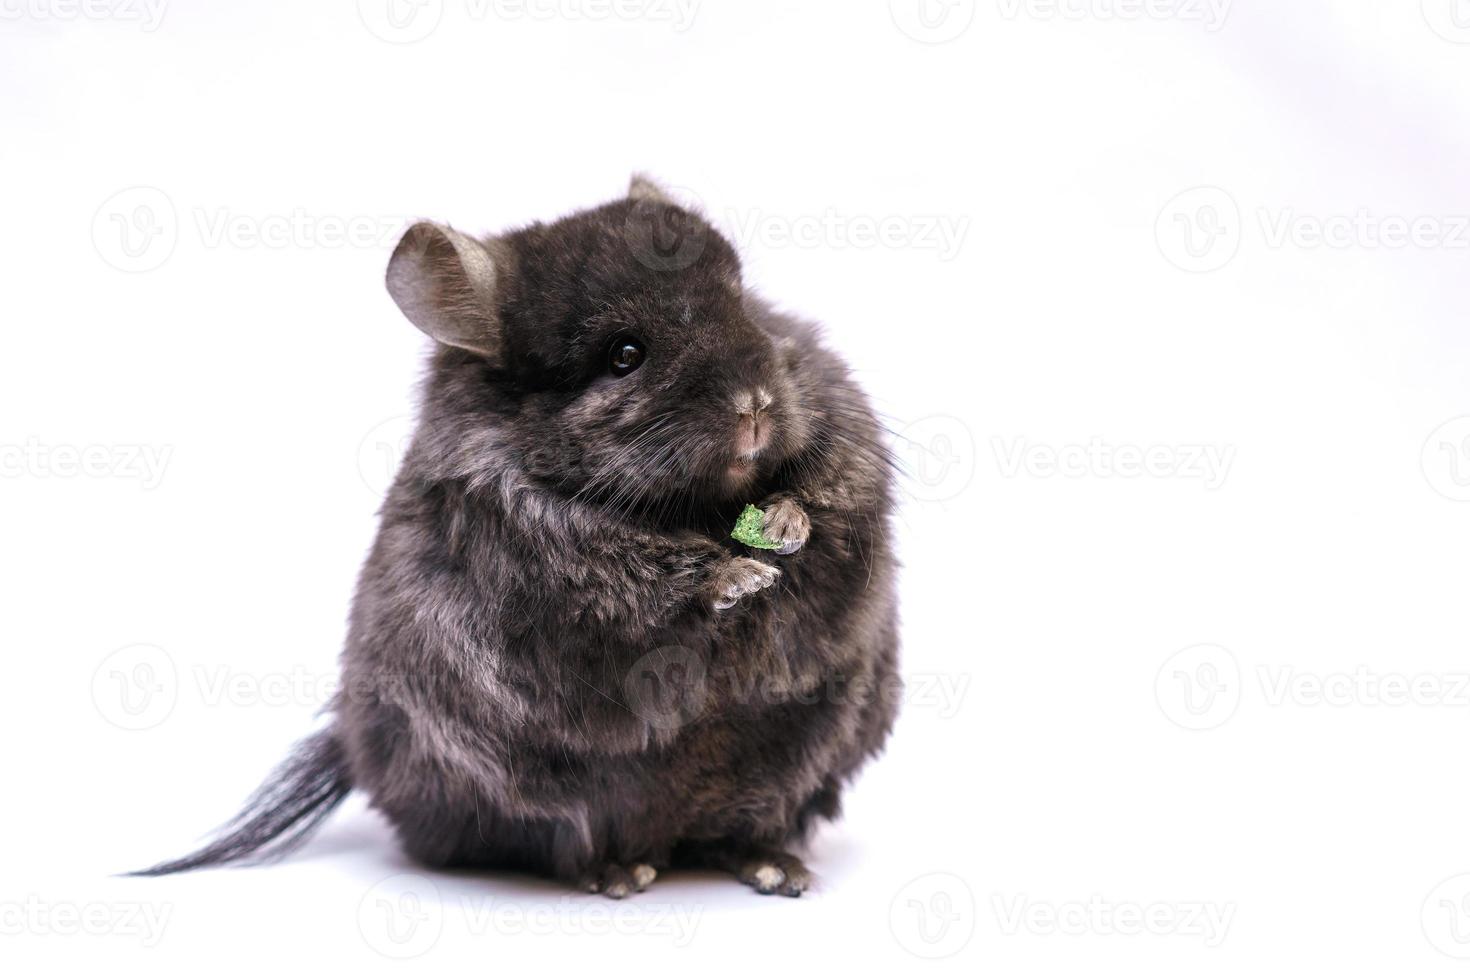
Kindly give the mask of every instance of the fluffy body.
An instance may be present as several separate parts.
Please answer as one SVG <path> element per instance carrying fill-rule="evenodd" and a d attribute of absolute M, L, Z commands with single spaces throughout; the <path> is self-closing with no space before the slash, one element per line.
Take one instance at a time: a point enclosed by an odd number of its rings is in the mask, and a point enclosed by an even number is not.
<path fill-rule="evenodd" d="M 366 793 L 413 857 L 430 866 L 526 869 L 619 897 L 647 886 L 662 868 L 681 865 L 723 868 L 762 892 L 800 895 L 811 875 L 790 852 L 819 819 L 836 815 L 843 785 L 885 743 L 898 701 L 895 572 L 889 537 L 892 466 L 866 398 L 811 324 L 780 313 L 742 286 L 735 252 L 703 219 L 636 181 L 627 199 L 484 241 L 417 225 L 395 255 L 389 287 L 411 319 L 437 339 L 423 387 L 418 429 L 381 512 L 380 531 L 358 582 L 330 728 L 303 751 L 332 767 L 334 804 L 348 785 Z M 766 510 L 764 533 L 782 549 L 758 552 L 729 539 L 730 529 L 749 500 Z M 635 337 L 648 361 L 625 378 L 607 372 L 607 346 L 621 337 Z M 151 870 L 171 871 L 213 862 L 198 855 Z"/>

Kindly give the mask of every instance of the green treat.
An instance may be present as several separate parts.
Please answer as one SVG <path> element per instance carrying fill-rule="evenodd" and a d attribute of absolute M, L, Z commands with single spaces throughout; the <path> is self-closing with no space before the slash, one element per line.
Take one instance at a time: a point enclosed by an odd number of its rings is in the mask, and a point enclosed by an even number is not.
<path fill-rule="evenodd" d="M 767 539 L 763 533 L 764 512 L 755 506 L 748 504 L 741 513 L 732 532 L 731 537 L 740 542 L 754 548 L 768 550 L 774 550 L 780 548 L 780 542 Z"/>

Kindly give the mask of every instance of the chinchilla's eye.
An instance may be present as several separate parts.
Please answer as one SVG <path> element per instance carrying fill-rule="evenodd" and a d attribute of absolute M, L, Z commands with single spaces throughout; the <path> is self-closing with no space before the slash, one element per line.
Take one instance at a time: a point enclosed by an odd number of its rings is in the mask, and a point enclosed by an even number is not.
<path fill-rule="evenodd" d="M 609 351 L 609 370 L 616 376 L 624 376 L 634 371 L 645 361 L 645 351 L 643 345 L 634 338 L 623 337 L 614 341 Z"/>

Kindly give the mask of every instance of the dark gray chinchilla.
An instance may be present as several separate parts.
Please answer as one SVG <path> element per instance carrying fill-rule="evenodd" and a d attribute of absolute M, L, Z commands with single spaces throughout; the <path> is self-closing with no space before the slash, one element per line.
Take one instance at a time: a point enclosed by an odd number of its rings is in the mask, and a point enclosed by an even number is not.
<path fill-rule="evenodd" d="M 331 724 L 298 748 L 217 840 L 189 856 L 136 873 L 154 875 L 279 853 L 303 838 L 354 787 L 365 791 L 413 857 L 428 865 L 532 870 L 618 898 L 644 888 L 665 867 L 723 868 L 763 893 L 800 895 L 812 876 L 791 852 L 818 819 L 836 816 L 842 785 L 885 743 L 898 701 L 895 563 L 889 539 L 893 465 L 867 400 L 813 326 L 779 313 L 743 287 L 737 253 L 705 220 L 638 176 L 623 200 L 483 241 L 430 222 L 412 226 L 390 259 L 387 288 L 409 320 L 435 340 L 415 436 L 381 512 L 381 528 L 358 585 Z M 764 509 L 763 536 L 780 547 L 752 549 L 729 536 L 748 503 Z"/>

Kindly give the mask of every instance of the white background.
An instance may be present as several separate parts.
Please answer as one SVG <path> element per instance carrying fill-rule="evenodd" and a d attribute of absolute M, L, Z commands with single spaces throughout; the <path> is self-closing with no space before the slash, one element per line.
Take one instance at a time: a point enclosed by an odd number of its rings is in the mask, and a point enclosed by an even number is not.
<path fill-rule="evenodd" d="M 379 976 L 433 968 L 475 976 L 628 970 L 722 976 L 870 970 L 884 975 L 1234 977 L 1250 974 L 1462 976 L 1469 947 L 1470 789 L 1466 560 L 1470 536 L 1470 228 L 1470 7 L 1447 0 L 1149 0 L 911 0 L 829 3 L 637 0 L 618 7 L 432 0 L 391 27 L 385 0 L 233 4 L 0 0 L 0 267 L 0 512 L 5 800 L 0 850 L 0 962 L 22 974 Z M 147 881 L 107 875 L 178 854 L 227 815 L 301 734 L 330 690 L 352 584 L 402 437 L 424 344 L 384 294 L 381 271 L 405 219 L 427 215 L 479 233 L 592 205 L 621 193 L 632 170 L 646 168 L 700 204 L 745 252 L 749 282 L 789 308 L 822 320 L 882 409 L 909 470 L 900 520 L 909 703 L 885 758 L 870 767 L 809 854 L 822 888 L 800 901 L 761 897 L 716 875 L 673 875 L 620 906 L 519 877 L 419 875 L 357 799 L 288 864 Z"/>

